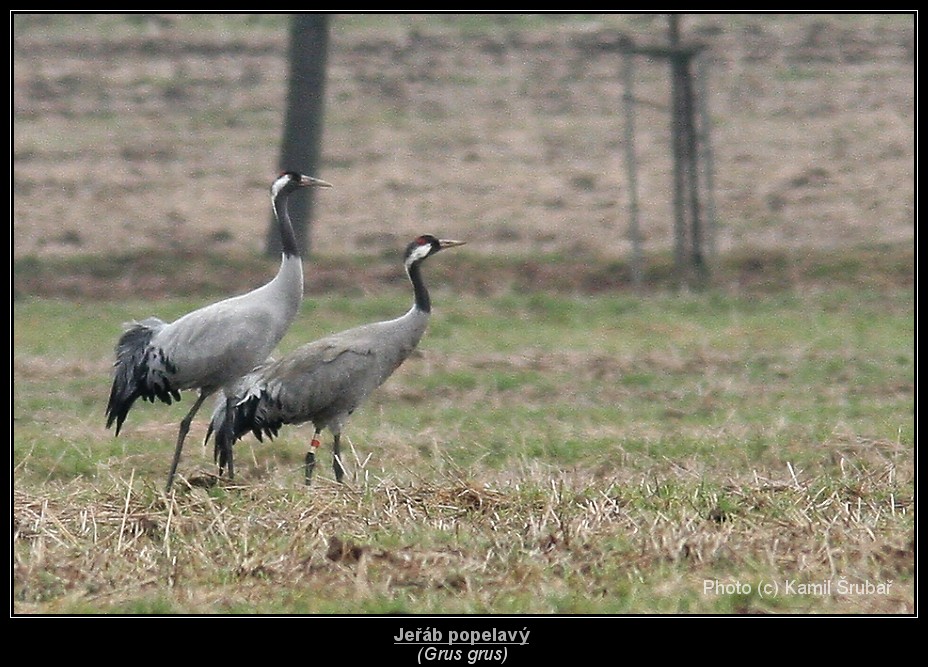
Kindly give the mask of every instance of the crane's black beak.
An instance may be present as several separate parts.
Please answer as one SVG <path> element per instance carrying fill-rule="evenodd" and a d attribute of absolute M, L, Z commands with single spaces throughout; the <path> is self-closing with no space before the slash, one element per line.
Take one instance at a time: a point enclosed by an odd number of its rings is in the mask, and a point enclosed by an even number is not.
<path fill-rule="evenodd" d="M 444 239 L 439 239 L 439 245 L 440 249 L 444 249 L 458 246 L 463 245 L 467 242 L 463 241 Z"/>
<path fill-rule="evenodd" d="M 302 175 L 298 184 L 302 187 L 312 186 L 319 187 L 334 187 L 330 183 L 324 180 L 304 175 Z"/>

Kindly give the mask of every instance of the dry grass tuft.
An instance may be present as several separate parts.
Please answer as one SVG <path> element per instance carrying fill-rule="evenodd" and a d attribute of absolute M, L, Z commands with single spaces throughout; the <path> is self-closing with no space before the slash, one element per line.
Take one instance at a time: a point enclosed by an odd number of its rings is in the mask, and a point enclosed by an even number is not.
<path fill-rule="evenodd" d="M 545 613 L 600 608 L 627 611 L 802 611 L 908 613 L 913 610 L 914 538 L 911 496 L 900 496 L 897 469 L 849 469 L 839 482 L 808 478 L 794 469 L 739 479 L 718 487 L 693 482 L 685 472 L 605 482 L 581 471 L 546 479 L 528 469 L 518 481 L 500 476 L 476 480 L 449 476 L 434 482 L 402 484 L 379 482 L 352 489 L 331 484 L 285 492 L 269 484 L 190 483 L 168 497 L 132 477 L 93 486 L 81 480 L 43 488 L 39 494 L 16 490 L 13 509 L 14 601 L 18 613 L 93 610 L 124 610 L 161 604 L 170 612 L 279 611 L 277 603 L 291 610 L 346 611 L 387 600 L 390 606 L 410 610 L 513 610 Z M 786 595 L 770 600 L 741 595 L 733 610 L 730 597 L 702 593 L 703 582 L 729 577 L 800 582 L 831 581 L 889 583 L 889 593 L 878 595 Z"/>

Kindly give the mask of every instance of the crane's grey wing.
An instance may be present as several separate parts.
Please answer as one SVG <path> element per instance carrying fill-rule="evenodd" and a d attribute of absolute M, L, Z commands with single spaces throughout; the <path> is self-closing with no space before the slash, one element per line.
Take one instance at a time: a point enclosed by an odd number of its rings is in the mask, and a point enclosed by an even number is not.
<path fill-rule="evenodd" d="M 297 350 L 286 358 L 265 364 L 242 378 L 231 390 L 229 401 L 225 395 L 216 401 L 204 444 L 213 436 L 214 440 L 214 458 L 221 468 L 226 464 L 232 444 L 250 431 L 260 442 L 266 437 L 275 438 L 283 424 L 298 424 L 313 420 L 320 429 L 334 416 L 353 410 L 358 400 L 359 388 L 366 384 L 365 375 L 356 372 L 366 366 L 354 360 L 370 356 L 370 349 L 334 349 L 323 341 L 317 341 Z"/>
<path fill-rule="evenodd" d="M 273 306 L 258 303 L 251 299 L 229 299 L 193 312 L 168 325 L 152 339 L 152 347 L 164 361 L 160 368 L 152 367 L 153 372 L 161 371 L 169 375 L 172 385 L 180 389 L 194 387 L 221 387 L 248 373 L 269 354 L 280 338 L 277 314 Z"/>
<path fill-rule="evenodd" d="M 218 461 L 222 458 L 226 446 L 251 431 L 260 442 L 266 436 L 274 438 L 284 423 L 297 424 L 317 419 L 345 403 L 344 399 L 358 378 L 357 368 L 364 364 L 346 363 L 353 357 L 366 358 L 370 353 L 368 346 L 335 349 L 331 340 L 320 340 L 303 346 L 280 360 L 268 360 L 240 379 L 216 401 L 204 443 L 214 436 L 214 454 Z M 229 403 L 232 407 L 231 415 L 226 412 Z"/>
<path fill-rule="evenodd" d="M 260 381 L 250 388 L 252 398 L 261 396 L 260 415 L 267 423 L 281 424 L 313 421 L 319 429 L 335 417 L 349 414 L 393 373 L 411 353 L 421 336 L 423 326 L 406 327 L 403 319 L 357 327 L 305 345 L 259 372 Z"/>
<path fill-rule="evenodd" d="M 323 424 L 337 414 L 350 412 L 379 384 L 376 350 L 367 342 L 348 342 L 341 340 L 331 339 L 316 342 L 298 350 L 293 354 L 270 366 L 261 376 L 261 391 L 267 419 L 284 423 L 297 423 L 312 421 Z"/>

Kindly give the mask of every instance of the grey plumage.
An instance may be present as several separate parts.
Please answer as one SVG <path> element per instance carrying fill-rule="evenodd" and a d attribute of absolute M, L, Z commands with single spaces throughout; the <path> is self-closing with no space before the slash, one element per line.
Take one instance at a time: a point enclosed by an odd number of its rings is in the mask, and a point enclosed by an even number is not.
<path fill-rule="evenodd" d="M 461 245 L 460 241 L 440 240 L 429 234 L 419 237 L 407 246 L 403 261 L 414 290 L 414 304 L 406 314 L 395 319 L 364 325 L 331 335 L 304 345 L 280 359 L 268 361 L 243 378 L 225 401 L 217 401 L 206 438 L 214 435 L 214 454 L 221 471 L 232 460 L 226 457 L 234 442 L 250 431 L 259 439 L 276 437 L 282 425 L 312 422 L 315 429 L 311 447 L 306 459 L 306 480 L 309 484 L 315 462 L 314 449 L 319 446 L 319 433 L 327 427 L 334 436 L 333 466 L 337 480 L 341 482 L 344 472 L 340 457 L 340 434 L 349 415 L 398 368 L 416 347 L 427 327 L 431 308 L 430 298 L 420 274 L 420 262 L 441 249 Z"/>
<path fill-rule="evenodd" d="M 129 324 L 117 343 L 112 387 L 106 410 L 107 429 L 115 424 L 117 436 L 133 404 L 139 398 L 155 403 L 156 399 L 168 404 L 179 401 L 183 390 L 199 389 L 199 397 L 181 423 L 172 464 L 166 486 L 171 488 L 185 438 L 192 419 L 206 398 L 221 389 L 227 389 L 267 357 L 286 332 L 296 315 L 303 296 L 302 263 L 287 211 L 286 198 L 298 188 L 310 186 L 331 187 L 327 182 L 292 172 L 284 172 L 273 182 L 271 189 L 272 204 L 280 227 L 283 251 L 280 269 L 271 281 L 253 291 L 205 306 L 168 324 L 155 317 Z M 234 474 L 230 452 L 229 471 Z"/>

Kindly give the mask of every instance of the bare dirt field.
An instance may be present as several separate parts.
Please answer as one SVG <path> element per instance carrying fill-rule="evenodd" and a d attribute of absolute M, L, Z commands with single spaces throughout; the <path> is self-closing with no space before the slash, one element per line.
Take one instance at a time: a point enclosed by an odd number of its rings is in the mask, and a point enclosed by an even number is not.
<path fill-rule="evenodd" d="M 620 42 L 661 43 L 666 35 L 665 15 L 334 16 L 327 82 L 323 164 L 318 174 L 337 186 L 318 195 L 312 250 L 322 256 L 391 254 L 413 234 L 431 232 L 468 239 L 471 254 L 527 256 L 535 252 L 624 259 L 628 253 L 628 186 L 624 160 Z M 270 213 L 265 189 L 276 172 L 287 79 L 286 16 L 200 16 L 16 15 L 13 19 L 13 258 L 169 250 L 249 255 L 261 250 Z M 718 248 L 831 248 L 914 241 L 914 15 L 814 15 L 702 14 L 683 17 L 683 37 L 705 42 L 715 170 Z M 672 220 L 667 65 L 638 57 L 635 96 L 642 100 L 636 120 L 636 149 L 641 168 L 639 191 L 646 252 L 670 248 Z"/>

